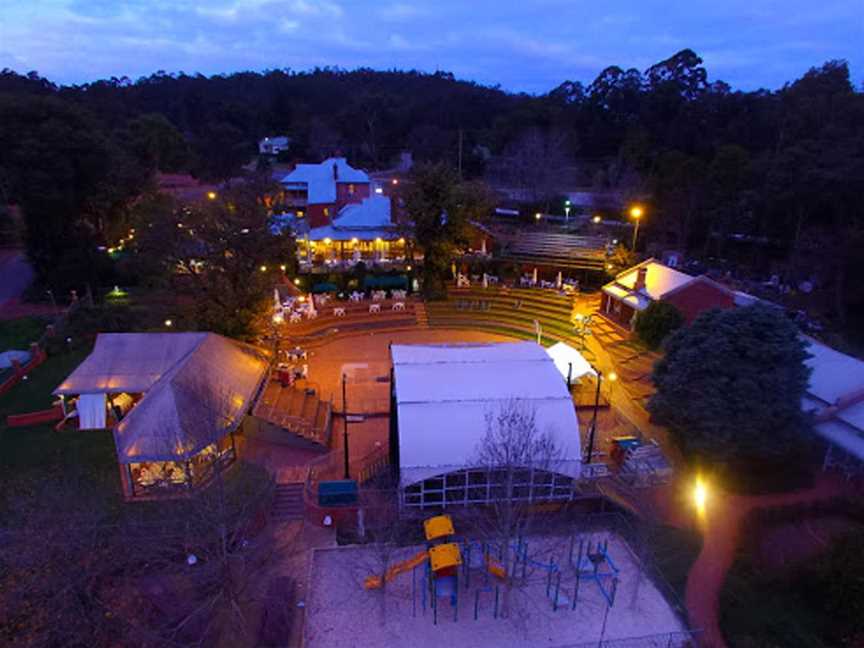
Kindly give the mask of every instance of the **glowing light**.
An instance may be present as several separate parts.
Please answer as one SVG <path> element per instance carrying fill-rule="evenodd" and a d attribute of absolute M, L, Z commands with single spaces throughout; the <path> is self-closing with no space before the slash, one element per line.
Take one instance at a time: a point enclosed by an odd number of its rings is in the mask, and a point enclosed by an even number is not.
<path fill-rule="evenodd" d="M 540 219 L 541 221 L 542 216 L 540 212 L 536 212 L 538 213 L 535 213 L 535 220 L 539 221 Z"/>
<path fill-rule="evenodd" d="M 208 191 L 207 194 L 208 199 L 213 200 L 215 200 L 217 196 L 216 192 L 212 191 Z"/>
<path fill-rule="evenodd" d="M 358 243 L 358 239 L 355 237 L 351 239 L 351 243 L 353 244 L 357 244 Z"/>
<path fill-rule="evenodd" d="M 375 189 L 375 193 L 378 194 L 383 194 L 383 188 L 379 187 L 376 187 Z"/>
<path fill-rule="evenodd" d="M 376 237 L 375 239 L 375 243 L 378 244 L 382 243 L 382 239 L 380 237 Z"/>
<path fill-rule="evenodd" d="M 250 232 L 249 228 L 245 228 L 241 229 L 241 234 L 247 234 Z"/>
<path fill-rule="evenodd" d="M 287 268 L 286 264 L 280 264 L 280 270 L 284 272 Z"/>
<path fill-rule="evenodd" d="M 618 239 L 613 239 L 612 242 L 615 245 L 619 244 L 618 243 Z"/>
<path fill-rule="evenodd" d="M 403 244 L 405 243 L 405 239 L 403 238 L 399 238 L 398 241 L 399 244 Z"/>
<path fill-rule="evenodd" d="M 412 267 L 410 264 L 406 266 L 406 270 L 409 271 L 413 270 L 412 269 Z"/>
<path fill-rule="evenodd" d="M 709 496 L 708 487 L 706 483 L 701 476 L 697 476 L 693 489 L 692 496 L 694 506 L 697 512 L 700 516 L 704 516 Z"/>
<path fill-rule="evenodd" d="M 592 222 L 595 224 L 597 224 L 601 223 L 602 219 L 601 216 L 597 215 L 596 215 L 592 218 Z"/>
<path fill-rule="evenodd" d="M 327 237 L 323 239 L 323 241 L 326 245 L 330 245 L 332 242 L 332 240 L 328 237 Z"/>
<path fill-rule="evenodd" d="M 167 319 L 164 321 L 164 325 L 169 328 L 173 326 L 173 322 L 171 319 Z"/>
<path fill-rule="evenodd" d="M 259 268 L 260 271 L 262 272 L 266 272 L 267 270 L 267 266 L 265 265 L 261 265 Z"/>
<path fill-rule="evenodd" d="M 612 270 L 612 266 L 613 267 L 611 263 L 607 263 L 605 267 L 606 267 L 606 270 Z"/>
<path fill-rule="evenodd" d="M 272 320 L 274 324 L 280 324 L 284 322 L 284 318 L 282 314 L 281 313 L 277 313 L 273 315 Z"/>
<path fill-rule="evenodd" d="M 642 217 L 644 211 L 642 207 L 635 204 L 629 211 L 631 217 L 637 220 Z"/>
<path fill-rule="evenodd" d="M 178 222 L 177 225 L 177 227 L 182 229 L 184 227 L 182 223 Z"/>
<path fill-rule="evenodd" d="M 618 377 L 617 373 L 613 371 L 607 375 L 607 379 L 611 382 L 613 382 L 617 381 Z"/>
<path fill-rule="evenodd" d="M 397 185 L 399 184 L 399 180 L 396 178 L 392 179 L 392 185 Z"/>
<path fill-rule="evenodd" d="M 294 284 L 298 286 L 301 284 L 299 283 L 301 283 L 299 278 L 295 278 L 293 281 Z"/>

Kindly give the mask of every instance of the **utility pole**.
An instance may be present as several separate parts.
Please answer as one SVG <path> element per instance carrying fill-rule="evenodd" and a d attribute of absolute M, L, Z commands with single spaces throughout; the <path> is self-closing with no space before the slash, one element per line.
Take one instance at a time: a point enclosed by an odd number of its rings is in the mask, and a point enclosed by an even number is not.
<path fill-rule="evenodd" d="M 458 173 L 461 180 L 462 177 L 462 170 L 463 148 L 463 130 L 460 128 L 458 132 Z"/>
<path fill-rule="evenodd" d="M 587 453 L 587 462 L 589 465 L 592 461 L 596 428 L 602 377 L 602 372 L 597 369 L 597 385 L 595 395 L 595 401 L 592 419 L 589 434 L 589 439 Z"/>
<path fill-rule="evenodd" d="M 347 392 L 346 383 L 347 381 L 346 376 L 343 372 L 342 379 L 343 416 L 343 438 L 344 460 L 344 480 L 350 480 L 349 459 L 348 421 L 347 399 L 346 396 Z"/>

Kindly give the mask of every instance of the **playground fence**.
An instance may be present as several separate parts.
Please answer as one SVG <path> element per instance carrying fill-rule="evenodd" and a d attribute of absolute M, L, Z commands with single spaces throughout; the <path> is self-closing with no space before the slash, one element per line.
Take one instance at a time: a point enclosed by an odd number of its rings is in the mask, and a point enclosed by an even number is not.
<path fill-rule="evenodd" d="M 698 632 L 692 631 L 675 632 L 615 639 L 602 639 L 595 641 L 558 645 L 551 648 L 674 648 L 698 648 Z"/>

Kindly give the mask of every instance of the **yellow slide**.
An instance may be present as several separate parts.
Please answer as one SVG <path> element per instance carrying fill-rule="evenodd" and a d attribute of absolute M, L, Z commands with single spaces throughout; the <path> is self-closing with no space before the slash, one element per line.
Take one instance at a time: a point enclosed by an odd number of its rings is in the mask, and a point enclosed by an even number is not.
<path fill-rule="evenodd" d="M 428 552 L 424 549 L 409 559 L 393 565 L 387 569 L 384 578 L 384 582 L 388 582 L 400 574 L 410 570 L 423 563 L 428 559 Z M 382 578 L 376 575 L 366 576 L 364 583 L 365 589 L 379 589 L 382 585 Z"/>
<path fill-rule="evenodd" d="M 488 572 L 499 579 L 506 580 L 506 574 L 503 565 L 493 558 L 487 554 L 486 557 L 486 565 Z"/>

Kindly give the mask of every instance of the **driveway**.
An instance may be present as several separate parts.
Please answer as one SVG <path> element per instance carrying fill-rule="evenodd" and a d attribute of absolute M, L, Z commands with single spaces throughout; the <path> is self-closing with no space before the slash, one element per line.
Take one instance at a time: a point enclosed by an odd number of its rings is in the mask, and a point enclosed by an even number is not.
<path fill-rule="evenodd" d="M 10 300 L 20 297 L 33 281 L 33 271 L 25 256 L 24 251 L 13 249 L 8 250 L 0 250 L 0 309 Z"/>

